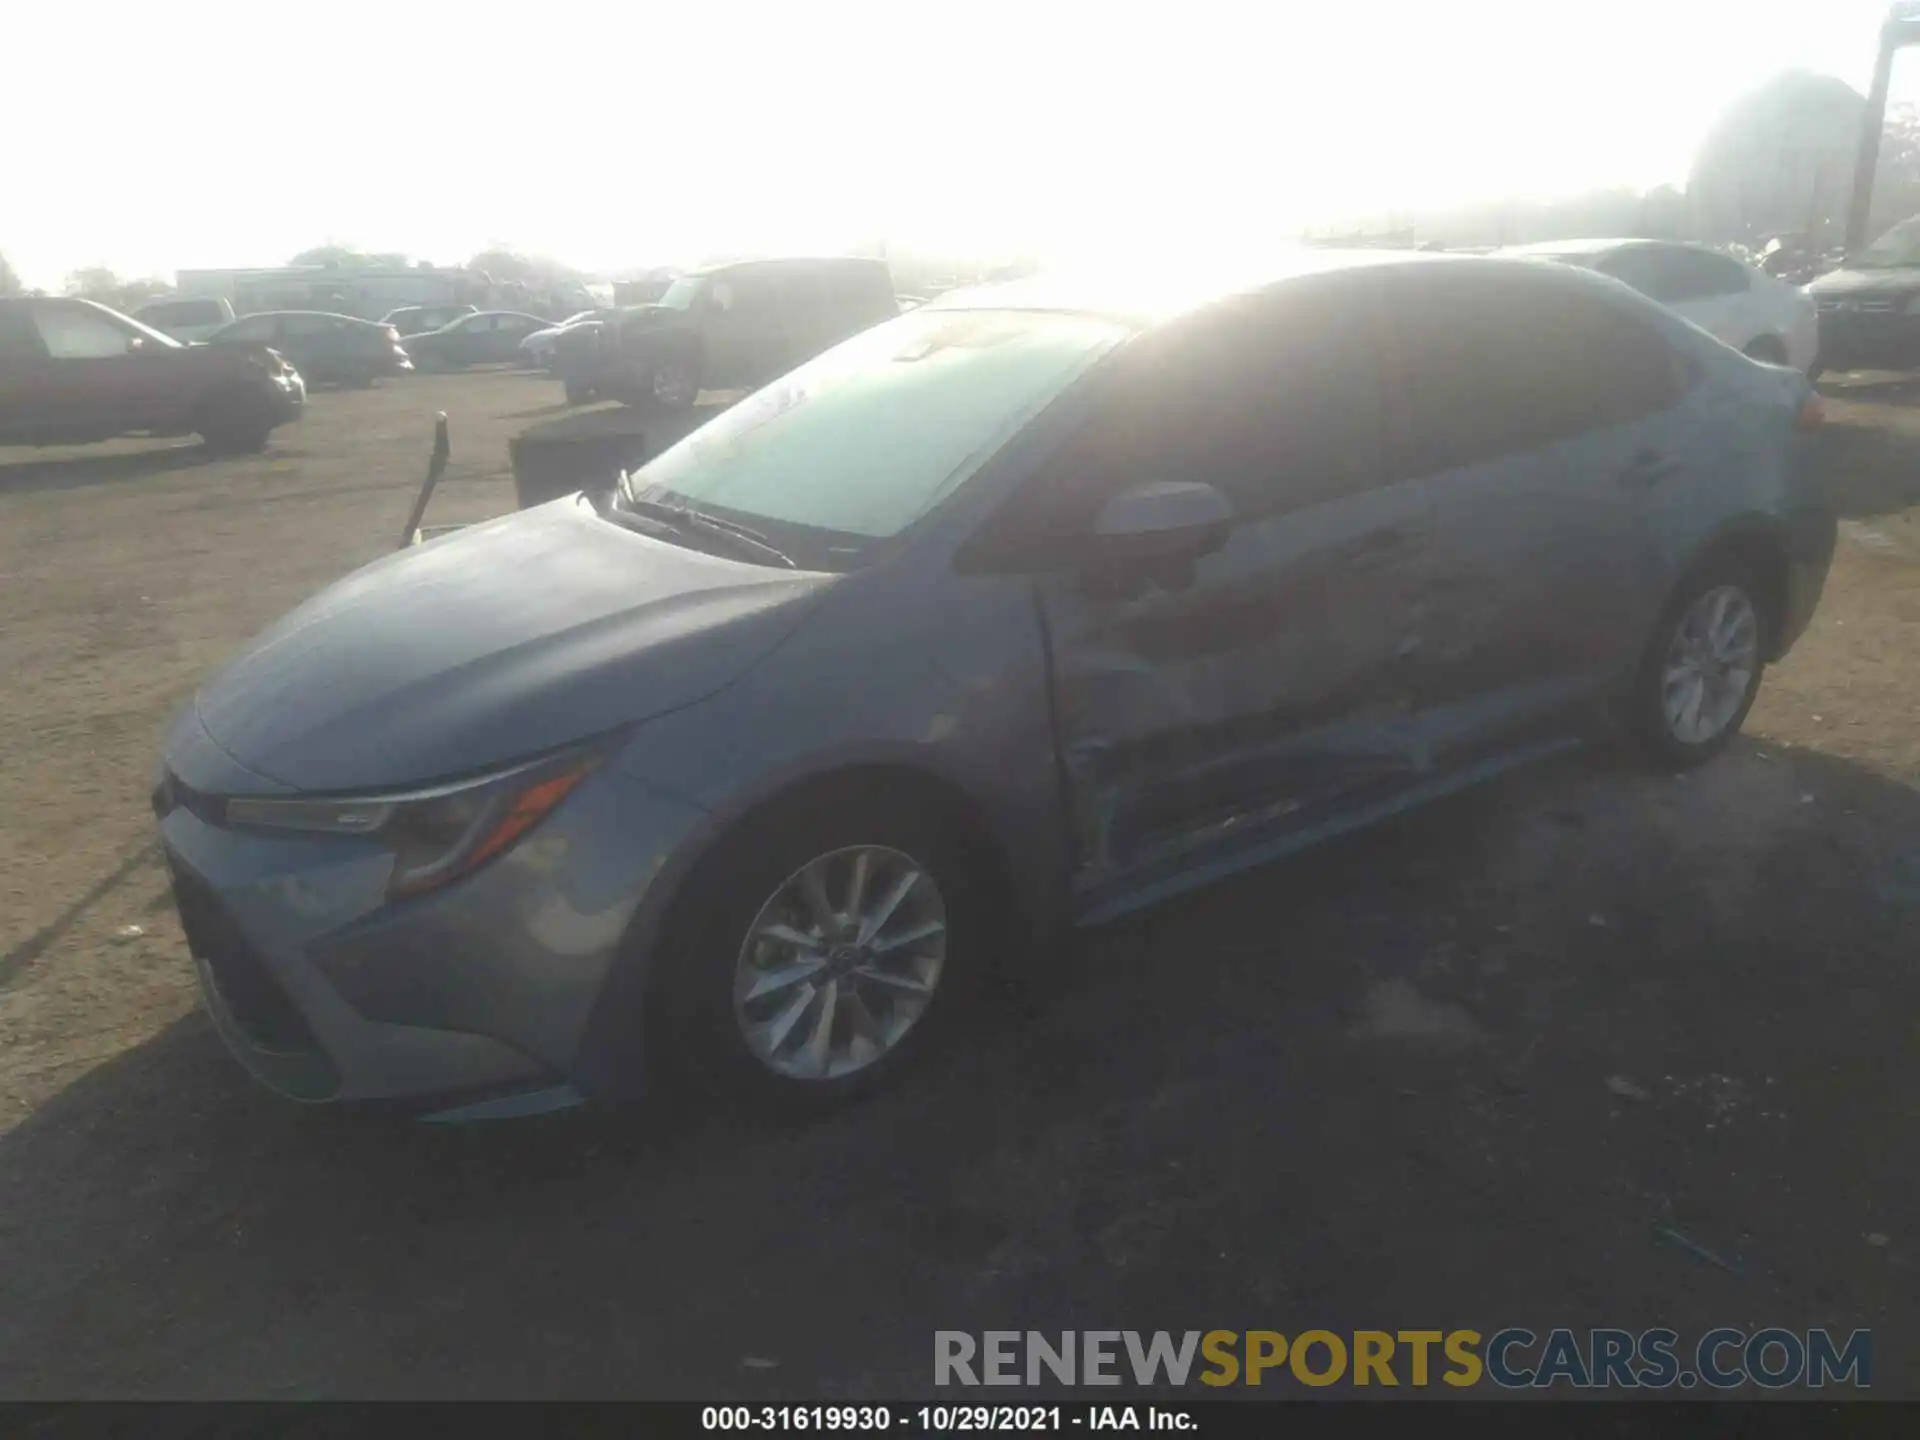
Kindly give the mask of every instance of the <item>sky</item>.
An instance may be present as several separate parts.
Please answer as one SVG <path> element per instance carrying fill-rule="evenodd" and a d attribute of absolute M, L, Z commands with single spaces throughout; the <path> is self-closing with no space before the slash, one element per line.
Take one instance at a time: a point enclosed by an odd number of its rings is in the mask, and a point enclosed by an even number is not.
<path fill-rule="evenodd" d="M 523 6 L 333 0 L 321 7 L 177 0 L 167 6 L 74 0 L 8 15 L 12 58 L 0 98 L 0 250 L 28 284 L 54 288 L 85 264 L 168 279 L 180 267 L 271 265 L 325 241 L 456 264 L 495 242 L 599 272 L 732 253 L 835 250 L 875 240 L 942 253 L 1072 255 L 1240 237 L 1256 244 L 1351 214 L 1495 197 L 1548 198 L 1601 186 L 1683 183 L 1695 146 L 1718 113 L 1742 92 L 1788 67 L 1834 74 L 1865 90 L 1885 0 L 1454 0 L 1442 5 L 1340 0 L 1134 0 L 868 4 L 826 0 L 658 5 L 558 0 Z M 1895 98 L 1920 98 L 1920 50 L 1896 65 Z"/>

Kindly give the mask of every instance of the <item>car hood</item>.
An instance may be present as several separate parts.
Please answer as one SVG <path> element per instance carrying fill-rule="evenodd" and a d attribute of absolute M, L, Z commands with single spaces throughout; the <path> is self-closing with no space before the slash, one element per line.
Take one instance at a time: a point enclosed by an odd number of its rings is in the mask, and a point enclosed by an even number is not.
<path fill-rule="evenodd" d="M 1920 292 L 1920 266 L 1910 267 L 1859 269 L 1843 268 L 1823 274 L 1806 285 L 1807 292 L 1817 298 L 1860 298 L 1868 296 L 1897 296 Z"/>
<path fill-rule="evenodd" d="M 608 522 L 576 496 L 478 526 L 375 562 L 292 611 L 202 687 L 193 708 L 208 737 L 244 769 L 299 790 L 336 793 L 389 789 L 486 770 L 697 702 L 730 683 L 783 640 L 836 577 L 772 569 L 678 547 Z"/>

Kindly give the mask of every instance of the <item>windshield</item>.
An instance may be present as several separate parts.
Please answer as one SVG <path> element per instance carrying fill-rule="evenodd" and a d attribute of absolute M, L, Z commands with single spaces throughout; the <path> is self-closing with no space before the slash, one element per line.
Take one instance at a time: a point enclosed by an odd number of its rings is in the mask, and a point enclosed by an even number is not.
<path fill-rule="evenodd" d="M 1863 269 L 1884 268 L 1920 267 L 1920 219 L 1905 221 L 1890 229 L 1852 258 L 1851 262 L 1854 267 Z"/>
<path fill-rule="evenodd" d="M 852 563 L 871 543 L 900 534 L 972 475 L 1021 426 L 1131 332 L 1119 322 L 1088 316 L 1040 312 L 921 310 L 865 331 L 765 387 L 660 455 L 630 479 L 633 493 L 757 526 L 806 568 L 837 569 Z"/>
<path fill-rule="evenodd" d="M 705 277 L 683 277 L 673 281 L 654 304 L 682 311 L 690 310 L 709 282 Z"/>

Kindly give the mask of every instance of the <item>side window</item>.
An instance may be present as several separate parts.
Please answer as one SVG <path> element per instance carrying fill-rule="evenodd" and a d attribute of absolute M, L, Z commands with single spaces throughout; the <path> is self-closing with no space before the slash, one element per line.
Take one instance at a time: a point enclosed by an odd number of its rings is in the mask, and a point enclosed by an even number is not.
<path fill-rule="evenodd" d="M 716 297 L 723 288 L 731 292 L 731 301 L 727 308 L 728 313 L 736 318 L 760 320 L 777 313 L 782 303 L 782 293 L 791 283 L 792 277 L 772 271 L 744 270 L 715 285 Z"/>
<path fill-rule="evenodd" d="M 1216 307 L 1147 337 L 1119 359 L 1089 417 L 1048 461 L 1031 498 L 1029 522 L 1052 537 L 1085 533 L 1104 498 L 1127 486 L 1162 481 L 1205 481 L 1227 496 L 1241 522 L 1297 510 L 1376 487 L 1388 479 L 1383 440 L 1385 395 L 1373 280 L 1300 282 L 1276 293 Z"/>
<path fill-rule="evenodd" d="M 129 353 L 128 344 L 131 334 L 104 315 L 82 307 L 57 305 L 39 308 L 34 311 L 35 324 L 50 356 L 55 359 L 81 359 L 123 356 Z"/>
<path fill-rule="evenodd" d="M 334 328 L 333 318 L 325 314 L 313 313 L 309 314 L 289 314 L 283 317 L 281 324 L 282 333 L 289 338 L 306 338 L 326 334 Z"/>
<path fill-rule="evenodd" d="M 270 315 L 254 315 L 236 321 L 223 332 L 222 340 L 249 343 L 267 343 L 276 338 L 278 331 L 278 317 Z"/>
<path fill-rule="evenodd" d="M 1680 365 L 1660 330 L 1602 294 L 1587 293 L 1577 281 L 1549 283 L 1546 276 L 1510 274 L 1497 277 L 1428 272 L 1395 276 L 1397 295 L 1389 310 L 1414 428 L 1413 474 L 1435 473 L 1532 449 L 1665 409 L 1678 399 Z"/>
<path fill-rule="evenodd" d="M 1748 291 L 1751 287 L 1751 277 L 1747 267 L 1730 257 L 1702 251 L 1683 251 L 1684 259 L 1680 266 L 1679 284 L 1682 300 L 1715 298 Z"/>
<path fill-rule="evenodd" d="M 38 333 L 27 307 L 0 303 L 0 361 L 43 358 L 45 353 Z"/>
<path fill-rule="evenodd" d="M 1677 304 L 1743 292 L 1751 287 L 1747 268 L 1729 257 L 1683 247 L 1648 245 L 1624 248 L 1607 257 L 1598 268 L 1660 303 Z"/>

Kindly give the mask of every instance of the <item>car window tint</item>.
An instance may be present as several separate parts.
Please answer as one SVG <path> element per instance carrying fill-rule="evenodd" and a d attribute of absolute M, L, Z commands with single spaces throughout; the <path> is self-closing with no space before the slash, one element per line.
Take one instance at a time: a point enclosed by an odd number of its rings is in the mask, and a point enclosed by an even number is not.
<path fill-rule="evenodd" d="M 1084 425 L 1047 464 L 1058 492 L 1046 529 L 1083 533 L 1103 498 L 1130 485 L 1176 480 L 1209 482 L 1227 496 L 1241 520 L 1296 510 L 1378 486 L 1387 478 L 1384 448 L 1384 385 L 1373 281 L 1366 278 L 1306 282 L 1210 311 L 1142 341 L 1121 361 Z"/>
<path fill-rule="evenodd" d="M 1751 286 L 1751 273 L 1746 266 L 1728 256 L 1689 250 L 1680 253 L 1685 257 L 1678 264 L 1677 286 L 1680 300 L 1705 299 L 1746 292 Z"/>
<path fill-rule="evenodd" d="M 759 318 L 771 314 L 781 306 L 784 295 L 798 276 L 774 271 L 740 271 L 722 283 L 731 294 L 729 313 L 741 317 Z"/>
<path fill-rule="evenodd" d="M 334 328 L 333 317 L 322 314 L 288 314 L 282 318 L 282 333 L 290 338 L 305 338 L 326 334 Z"/>
<path fill-rule="evenodd" d="M 1661 303 L 1676 304 L 1746 291 L 1751 283 L 1746 267 L 1728 257 L 1677 246 L 1646 245 L 1623 248 L 1603 258 L 1596 268 Z"/>
<path fill-rule="evenodd" d="M 38 331 L 26 307 L 0 304 L 0 359 L 43 356 L 44 352 Z"/>
<path fill-rule="evenodd" d="M 77 306 L 47 306 L 34 311 L 35 323 L 49 354 L 56 359 L 85 359 L 127 355 L 131 334 L 103 314 Z"/>
<path fill-rule="evenodd" d="M 1532 274 L 1472 275 L 1431 271 L 1397 276 L 1389 312 L 1414 426 L 1413 473 L 1431 473 L 1529 450 L 1670 407 L 1678 397 L 1681 370 L 1665 337 L 1626 303 L 1615 303 L 1579 282 Z"/>
<path fill-rule="evenodd" d="M 243 318 L 226 327 L 220 334 L 221 340 L 254 343 L 263 343 L 273 338 L 277 333 L 277 317 L 270 315 L 257 315 Z"/>

